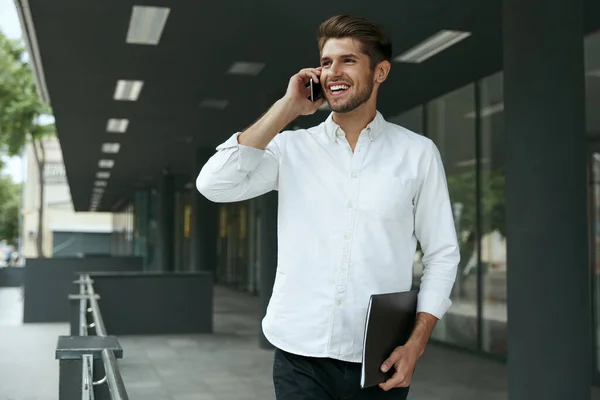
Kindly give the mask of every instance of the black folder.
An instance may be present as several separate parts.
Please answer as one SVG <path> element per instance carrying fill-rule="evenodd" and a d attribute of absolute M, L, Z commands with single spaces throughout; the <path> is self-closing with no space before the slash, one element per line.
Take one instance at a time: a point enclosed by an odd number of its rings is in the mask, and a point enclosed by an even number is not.
<path fill-rule="evenodd" d="M 396 347 L 404 345 L 412 333 L 416 319 L 418 290 L 371 295 L 366 319 L 362 361 L 361 388 L 375 386 L 388 380 L 396 372 L 393 367 L 386 373 L 381 372 L 381 365 L 391 354 Z"/>

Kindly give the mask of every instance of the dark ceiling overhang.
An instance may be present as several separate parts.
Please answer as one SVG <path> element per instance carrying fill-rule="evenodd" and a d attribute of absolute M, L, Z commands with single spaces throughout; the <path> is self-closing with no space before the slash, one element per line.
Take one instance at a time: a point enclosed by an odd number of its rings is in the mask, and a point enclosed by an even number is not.
<path fill-rule="evenodd" d="M 102 143 L 118 141 L 121 145 L 98 211 L 113 211 L 123 205 L 137 188 L 156 186 L 157 180 L 165 170 L 193 178 L 196 148 L 213 148 L 233 133 L 253 122 L 275 100 L 283 94 L 289 77 L 301 68 L 319 64 L 315 36 L 318 24 L 331 15 L 346 13 L 373 18 L 384 25 L 392 38 L 395 57 L 443 28 L 472 32 L 470 37 L 421 64 L 394 63 L 390 77 L 381 90 L 378 109 L 388 118 L 449 91 L 502 69 L 501 22 L 501 1 L 462 0 L 452 1 L 376 1 L 333 1 L 285 2 L 276 0 L 211 2 L 168 1 L 170 12 L 159 45 L 130 45 L 125 40 L 133 5 L 140 4 L 129 0 L 116 0 L 83 3 L 75 0 L 16 0 L 41 96 L 52 105 L 74 206 L 77 211 L 89 211 L 99 160 L 105 158 L 101 151 Z M 112 99 L 118 79 L 141 80 L 145 83 L 137 102 L 120 102 Z M 226 74 L 227 69 L 236 61 L 264 62 L 265 66 L 258 76 L 237 76 Z M 588 0 L 586 30 L 591 31 L 600 25 L 598 3 Z M 108 118 L 126 118 L 130 121 L 126 133 L 107 133 Z M 319 112 L 315 116 L 299 118 L 293 125 L 308 126 L 322 121 L 327 113 Z M 199 104 L 206 99 L 229 101 L 225 109 L 202 109 Z M 166 6 L 154 0 L 150 0 L 148 6 Z"/>

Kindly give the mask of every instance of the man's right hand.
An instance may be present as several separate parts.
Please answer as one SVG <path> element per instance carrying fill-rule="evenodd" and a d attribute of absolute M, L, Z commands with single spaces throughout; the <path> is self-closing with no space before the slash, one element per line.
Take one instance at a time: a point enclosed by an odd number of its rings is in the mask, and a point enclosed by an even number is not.
<path fill-rule="evenodd" d="M 291 78 L 289 82 L 287 91 L 284 97 L 279 100 L 256 122 L 251 126 L 242 132 L 238 137 L 238 143 L 242 145 L 259 149 L 265 149 L 272 139 L 283 129 L 298 117 L 304 115 L 310 115 L 315 113 L 319 107 L 326 101 L 323 97 L 314 103 L 309 100 L 310 90 L 306 86 L 311 78 L 318 84 L 321 73 L 321 67 L 317 68 L 308 68 L 302 70 Z"/>
<path fill-rule="evenodd" d="M 320 106 L 325 102 L 325 98 L 321 98 L 314 103 L 309 100 L 310 94 L 310 87 L 306 87 L 312 77 L 314 83 L 320 84 L 321 67 L 317 68 L 309 68 L 303 69 L 293 76 L 290 79 L 286 93 L 283 100 L 293 113 L 299 116 L 311 115 L 315 113 Z"/>

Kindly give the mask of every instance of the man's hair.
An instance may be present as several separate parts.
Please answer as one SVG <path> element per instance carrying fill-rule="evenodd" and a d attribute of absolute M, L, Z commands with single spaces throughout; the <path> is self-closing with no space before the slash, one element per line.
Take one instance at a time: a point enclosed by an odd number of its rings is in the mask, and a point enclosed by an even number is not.
<path fill-rule="evenodd" d="M 325 44 L 329 39 L 351 38 L 359 40 L 362 45 L 362 51 L 370 57 L 372 70 L 380 62 L 386 60 L 391 62 L 392 52 L 392 44 L 384 28 L 378 24 L 365 18 L 346 15 L 338 15 L 330 18 L 322 23 L 319 28 L 317 37 L 318 39 L 319 50 L 322 51 Z"/>

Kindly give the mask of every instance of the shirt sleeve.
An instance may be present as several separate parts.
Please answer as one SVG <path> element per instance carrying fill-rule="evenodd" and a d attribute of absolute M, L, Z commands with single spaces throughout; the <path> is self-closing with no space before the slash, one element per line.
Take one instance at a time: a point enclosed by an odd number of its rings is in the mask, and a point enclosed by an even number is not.
<path fill-rule="evenodd" d="M 217 151 L 202 168 L 196 180 L 197 190 L 209 200 L 222 203 L 242 201 L 259 196 L 272 190 L 277 190 L 280 152 L 280 134 L 275 137 L 264 150 L 238 144 L 238 137 L 241 132 L 237 132 L 216 148 Z"/>
<path fill-rule="evenodd" d="M 434 143 L 430 141 L 429 160 L 425 169 L 425 174 L 415 200 L 415 234 L 420 243 L 424 254 L 423 258 L 424 270 L 419 293 L 417 311 L 432 314 L 440 320 L 451 305 L 450 295 L 455 281 L 460 255 L 445 173 L 440 154 Z"/>

